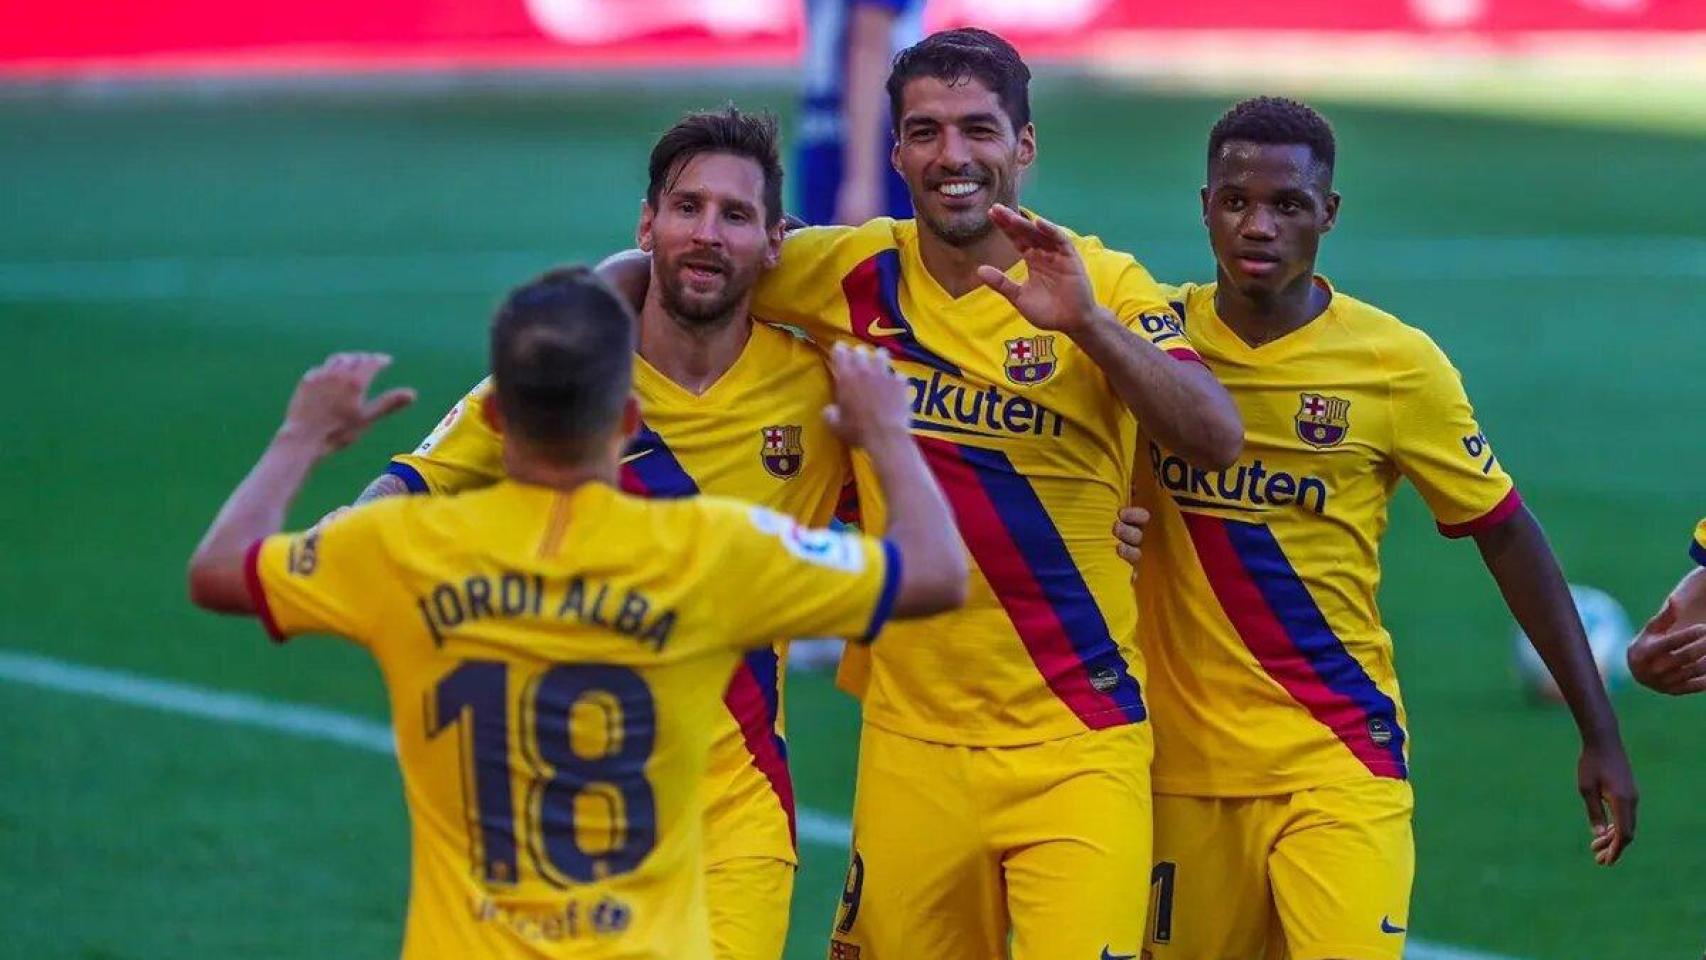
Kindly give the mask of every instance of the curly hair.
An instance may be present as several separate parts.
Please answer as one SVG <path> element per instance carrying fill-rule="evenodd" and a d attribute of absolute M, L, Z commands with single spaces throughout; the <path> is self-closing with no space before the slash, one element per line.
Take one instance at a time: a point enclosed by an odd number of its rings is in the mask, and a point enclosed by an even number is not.
<path fill-rule="evenodd" d="M 1330 176 L 1334 168 L 1336 153 L 1335 137 L 1331 126 L 1321 114 L 1304 103 L 1284 97 L 1261 96 L 1242 100 L 1231 107 L 1212 128 L 1208 143 L 1207 160 L 1212 164 L 1224 144 L 1230 141 L 1242 141 L 1260 144 L 1300 145 L 1308 147 L 1315 161 L 1323 165 Z"/>

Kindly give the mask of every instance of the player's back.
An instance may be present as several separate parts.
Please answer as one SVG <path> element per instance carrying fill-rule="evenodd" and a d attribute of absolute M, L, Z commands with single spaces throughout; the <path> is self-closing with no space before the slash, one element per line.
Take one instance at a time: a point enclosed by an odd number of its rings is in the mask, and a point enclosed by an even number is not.
<path fill-rule="evenodd" d="M 413 834 L 413 876 L 404 957 L 709 958 L 704 902 L 699 784 L 723 692 L 742 651 L 794 626 L 859 635 L 878 621 L 893 566 L 872 542 L 834 534 L 818 540 L 771 513 L 717 497 L 650 503 L 595 483 L 566 492 L 505 481 L 480 492 L 449 498 L 400 498 L 364 507 L 305 535 L 270 538 L 257 553 L 253 569 L 277 635 L 329 628 L 362 641 L 379 660 L 389 692 Z M 756 593 L 735 617 L 725 582 Z"/>

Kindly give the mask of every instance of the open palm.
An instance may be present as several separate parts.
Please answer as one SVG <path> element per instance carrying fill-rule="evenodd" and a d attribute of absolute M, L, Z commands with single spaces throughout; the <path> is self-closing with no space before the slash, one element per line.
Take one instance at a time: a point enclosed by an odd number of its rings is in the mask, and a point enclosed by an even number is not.
<path fill-rule="evenodd" d="M 1041 329 L 1068 332 L 1088 321 L 1096 307 L 1093 292 L 1082 257 L 1065 231 L 1041 217 L 1027 218 L 1002 204 L 991 209 L 991 219 L 1012 242 L 1027 265 L 1027 277 L 1021 284 L 990 265 L 978 267 L 979 278 L 1006 298 L 1035 326 Z"/>

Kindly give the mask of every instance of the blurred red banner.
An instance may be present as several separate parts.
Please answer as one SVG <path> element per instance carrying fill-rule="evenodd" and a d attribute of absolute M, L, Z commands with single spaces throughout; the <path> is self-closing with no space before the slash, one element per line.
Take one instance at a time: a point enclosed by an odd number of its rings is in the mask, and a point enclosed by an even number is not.
<path fill-rule="evenodd" d="M 0 6 L 0 76 L 44 76 L 88 74 L 610 67 L 615 66 L 788 65 L 801 46 L 802 0 L 361 0 L 303 0 L 271 5 L 225 0 L 58 0 L 24 0 Z M 1316 31 L 1495 37 L 1526 34 L 1706 32 L 1706 0 L 1290 0 L 1284 3 L 1212 0 L 933 0 L 927 16 L 931 27 L 975 23 L 1005 34 L 1030 55 L 1072 57 L 1112 35 L 1148 31 Z"/>

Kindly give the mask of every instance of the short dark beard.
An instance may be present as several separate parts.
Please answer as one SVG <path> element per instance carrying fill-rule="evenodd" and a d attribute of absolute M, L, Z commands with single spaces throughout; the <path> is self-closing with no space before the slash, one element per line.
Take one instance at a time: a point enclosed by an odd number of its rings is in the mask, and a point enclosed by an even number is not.
<path fill-rule="evenodd" d="M 657 284 L 662 307 L 671 317 L 689 328 L 708 331 L 718 329 L 741 317 L 740 305 L 756 283 L 756 276 L 743 277 L 732 269 L 725 276 L 724 295 L 709 303 L 692 302 L 681 295 L 676 264 L 660 264 L 666 268 L 653 271 L 653 281 Z"/>
<path fill-rule="evenodd" d="M 918 220 L 937 237 L 951 246 L 961 248 L 972 246 L 986 239 L 995 229 L 993 221 L 986 212 L 980 223 L 965 229 L 957 229 L 938 222 L 923 212 L 927 207 L 914 196 L 913 201 Z M 997 198 L 995 202 L 1013 209 L 1018 210 L 1016 194 L 1010 189 Z"/>

